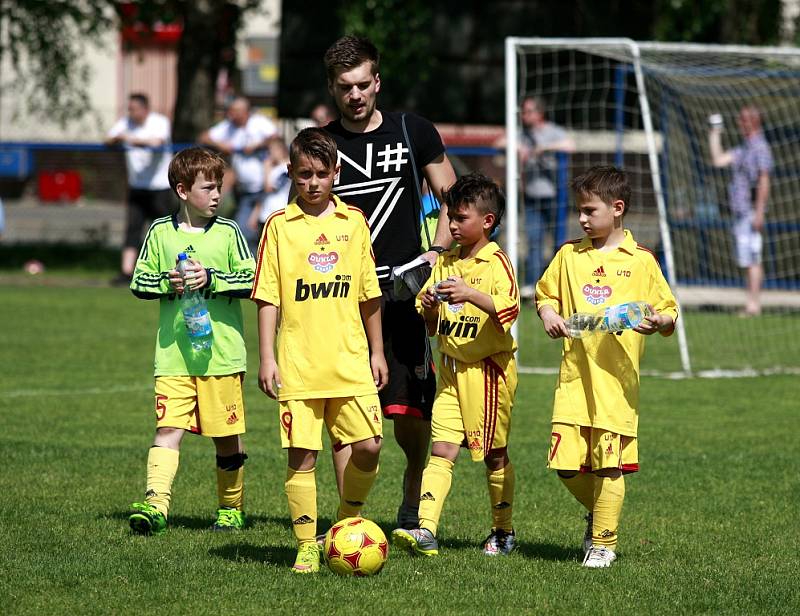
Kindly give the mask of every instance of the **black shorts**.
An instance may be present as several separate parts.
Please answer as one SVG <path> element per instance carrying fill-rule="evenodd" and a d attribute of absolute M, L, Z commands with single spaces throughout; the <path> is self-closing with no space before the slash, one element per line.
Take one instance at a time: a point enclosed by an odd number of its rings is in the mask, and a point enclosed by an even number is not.
<path fill-rule="evenodd" d="M 124 248 L 140 248 L 146 224 L 158 218 L 171 215 L 177 208 L 172 196 L 172 189 L 158 190 L 153 190 L 129 188 L 126 227 L 124 241 Z"/>
<path fill-rule="evenodd" d="M 427 334 L 423 318 L 416 311 L 413 299 L 405 301 L 394 301 L 389 292 L 384 291 L 382 298 L 382 319 L 384 351 L 389 371 L 389 382 L 379 394 L 383 410 L 384 416 L 390 419 L 398 415 L 406 415 L 430 421 L 433 402 L 436 389 L 435 377 Z"/>

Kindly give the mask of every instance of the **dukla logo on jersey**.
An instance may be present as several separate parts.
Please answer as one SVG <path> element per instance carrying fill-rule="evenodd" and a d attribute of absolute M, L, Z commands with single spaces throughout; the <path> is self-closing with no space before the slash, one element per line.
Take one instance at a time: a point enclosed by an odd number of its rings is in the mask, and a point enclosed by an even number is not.
<path fill-rule="evenodd" d="M 583 286 L 582 291 L 587 301 L 593 305 L 598 305 L 603 303 L 612 295 L 612 291 L 611 287 L 607 285 L 602 286 L 598 286 L 588 283 Z"/>
<path fill-rule="evenodd" d="M 339 259 L 338 253 L 334 251 L 327 253 L 319 253 L 313 252 L 309 254 L 308 261 L 317 272 L 326 273 L 334 269 L 335 266 Z"/>

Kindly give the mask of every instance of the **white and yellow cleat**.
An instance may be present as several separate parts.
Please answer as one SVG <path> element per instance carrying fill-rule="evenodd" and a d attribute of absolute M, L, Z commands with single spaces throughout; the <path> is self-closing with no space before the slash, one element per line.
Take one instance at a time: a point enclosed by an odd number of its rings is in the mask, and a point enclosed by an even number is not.
<path fill-rule="evenodd" d="M 614 551 L 604 546 L 593 546 L 587 551 L 582 564 L 584 567 L 591 568 L 605 568 L 610 567 L 617 557 Z"/>

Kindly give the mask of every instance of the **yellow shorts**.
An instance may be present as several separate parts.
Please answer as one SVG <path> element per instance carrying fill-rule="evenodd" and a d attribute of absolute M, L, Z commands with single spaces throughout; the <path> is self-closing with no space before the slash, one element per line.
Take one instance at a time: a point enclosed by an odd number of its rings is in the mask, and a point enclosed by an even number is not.
<path fill-rule="evenodd" d="M 179 428 L 210 437 L 222 437 L 245 433 L 245 409 L 243 401 L 242 388 L 244 373 L 230 375 L 201 377 L 183 376 L 163 376 L 155 378 L 155 407 L 157 428 L 164 427 Z"/>
<path fill-rule="evenodd" d="M 379 397 L 376 393 L 370 395 L 340 398 L 295 400 L 283 401 L 279 403 L 279 416 L 281 428 L 281 442 L 283 448 L 298 448 L 318 451 L 323 449 L 322 442 L 322 433 L 323 421 L 327 428 L 333 444 L 343 446 L 377 436 L 382 438 L 382 416 Z"/>
<path fill-rule="evenodd" d="M 577 470 L 584 472 L 613 468 L 619 469 L 626 473 L 639 471 L 637 438 L 586 426 L 557 423 L 553 423 L 548 460 L 548 468 L 556 470 Z"/>
<path fill-rule="evenodd" d="M 437 390 L 432 413 L 432 440 L 467 446 L 474 461 L 483 460 L 490 450 L 507 447 L 510 429 L 511 415 L 517 383 L 516 364 L 512 353 L 499 353 L 477 362 L 467 364 L 442 354 L 439 369 Z"/>

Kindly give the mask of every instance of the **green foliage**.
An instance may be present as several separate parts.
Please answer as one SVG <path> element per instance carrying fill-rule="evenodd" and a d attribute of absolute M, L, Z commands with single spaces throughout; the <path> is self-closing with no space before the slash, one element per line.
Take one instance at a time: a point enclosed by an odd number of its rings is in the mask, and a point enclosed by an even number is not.
<path fill-rule="evenodd" d="M 442 520 L 440 558 L 420 559 L 392 550 L 385 571 L 374 579 L 345 579 L 324 571 L 314 578 L 289 574 L 294 551 L 283 487 L 285 453 L 279 449 L 277 408 L 256 387 L 257 352 L 254 305 L 245 303 L 250 372 L 245 382 L 247 424 L 246 505 L 252 525 L 242 533 L 209 533 L 216 505 L 213 445 L 206 438 L 187 436 L 183 442 L 169 531 L 160 538 L 131 537 L 126 520 L 128 504 L 142 497 L 146 460 L 153 433 L 152 361 L 158 303 L 138 300 L 124 289 L 70 288 L 24 288 L 4 286 L 0 317 L 13 343 L 0 345 L 0 399 L 3 421 L 0 444 L 3 455 L 0 549 L 0 603 L 5 614 L 221 614 L 309 613 L 430 614 L 795 614 L 800 603 L 794 556 L 800 537 L 796 508 L 796 377 L 674 381 L 644 377 L 642 384 L 640 446 L 642 472 L 629 477 L 620 533 L 620 558 L 610 571 L 587 571 L 580 568 L 581 508 L 544 465 L 555 376 L 521 375 L 510 450 L 517 477 L 515 523 L 520 540 L 519 550 L 507 558 L 485 558 L 477 547 L 488 531 L 489 518 L 484 469 L 461 456 Z M 380 473 L 367 507 L 368 516 L 390 531 L 400 493 L 402 458 L 388 423 Z M 317 477 L 320 518 L 327 524 L 337 502 L 329 453 L 320 454 Z"/>
<path fill-rule="evenodd" d="M 35 0 L 1 0 L 0 10 L 0 62 L 8 59 L 12 68 L 14 88 L 21 88 L 30 113 L 55 120 L 63 126 L 70 120 L 81 117 L 90 107 L 85 85 L 90 76 L 87 60 L 87 43 L 96 41 L 112 24 L 108 0 L 85 0 L 78 2 Z M 1 87 L 9 87 L 11 80 L 6 78 Z"/>
<path fill-rule="evenodd" d="M 432 52 L 435 41 L 432 31 L 434 13 L 431 1 L 419 0 L 346 0 L 339 3 L 338 13 L 344 34 L 356 34 L 369 37 L 381 52 L 381 71 L 395 78 L 403 76 L 403 81 L 424 82 L 429 77 L 436 58 Z"/>

